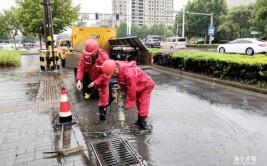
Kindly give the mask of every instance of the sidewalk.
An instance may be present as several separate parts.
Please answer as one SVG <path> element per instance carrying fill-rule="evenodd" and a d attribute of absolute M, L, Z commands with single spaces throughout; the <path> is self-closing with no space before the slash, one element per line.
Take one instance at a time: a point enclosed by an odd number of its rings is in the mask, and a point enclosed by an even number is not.
<path fill-rule="evenodd" d="M 77 166 L 88 165 L 88 152 L 85 140 L 78 124 L 64 128 L 64 133 L 61 133 L 61 126 L 55 126 L 54 124 L 55 120 L 58 116 L 60 100 L 60 91 L 62 87 L 62 82 L 57 72 L 40 72 L 39 67 L 39 57 L 36 55 L 26 55 L 21 58 L 22 65 L 20 68 L 10 69 L 0 69 L 1 76 L 0 81 L 0 114 L 1 112 L 0 121 L 0 165 L 10 166 L 11 165 L 21 166 L 30 165 L 38 166 L 43 165 L 64 165 Z M 63 148 L 76 147 L 79 145 L 83 146 L 83 150 L 79 152 L 62 155 L 55 154 L 42 154 L 45 152 L 55 151 L 59 146 L 63 146 Z M 73 118 L 76 115 L 72 112 Z M 63 138 L 60 138 L 62 134 Z"/>

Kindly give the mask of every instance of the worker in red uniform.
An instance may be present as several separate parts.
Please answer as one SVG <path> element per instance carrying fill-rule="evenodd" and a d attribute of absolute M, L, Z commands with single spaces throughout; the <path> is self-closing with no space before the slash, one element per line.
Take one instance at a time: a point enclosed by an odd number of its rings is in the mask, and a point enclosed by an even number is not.
<path fill-rule="evenodd" d="M 134 61 L 129 62 L 123 61 L 106 60 L 102 65 L 102 69 L 104 74 L 108 77 L 113 76 L 123 91 L 127 92 L 126 93 L 125 106 L 124 104 L 125 109 L 132 109 L 135 105 L 136 103 L 138 114 L 138 119 L 135 123 L 135 124 L 140 126 L 138 131 L 134 134 L 139 135 L 143 134 L 146 130 L 146 118 L 148 117 L 150 102 L 151 93 L 155 86 L 154 82 L 143 70 L 136 66 L 136 62 Z"/>
<path fill-rule="evenodd" d="M 89 88 L 93 88 L 93 87 L 98 91 L 99 95 L 99 100 L 98 104 L 99 108 L 99 119 L 94 123 L 97 124 L 101 123 L 106 120 L 106 116 L 109 102 L 109 79 L 103 75 L 102 69 L 101 68 L 102 64 L 105 60 L 109 59 L 108 53 L 104 50 L 99 48 L 99 44 L 94 39 L 90 39 L 86 41 L 82 52 L 82 56 L 78 63 L 77 73 L 76 78 L 77 82 L 76 86 L 78 90 L 82 90 L 82 82 L 86 71 L 88 72 L 90 80 L 92 81 L 88 86 Z"/>

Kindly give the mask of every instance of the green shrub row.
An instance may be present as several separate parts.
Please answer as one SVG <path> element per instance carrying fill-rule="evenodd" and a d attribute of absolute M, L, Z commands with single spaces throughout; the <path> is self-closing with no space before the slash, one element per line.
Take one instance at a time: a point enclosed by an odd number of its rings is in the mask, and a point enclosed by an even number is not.
<path fill-rule="evenodd" d="M 187 44 L 187 47 L 198 48 L 217 48 L 219 44 L 210 44 L 212 45 L 206 44 Z"/>
<path fill-rule="evenodd" d="M 232 80 L 249 83 L 251 84 L 266 85 L 267 81 L 267 55 L 260 55 L 250 56 L 234 54 L 224 54 L 205 52 L 177 52 L 171 55 L 162 55 L 158 52 L 154 57 L 154 63 L 164 66 L 174 68 L 180 69 L 185 71 L 197 73 L 219 78 L 224 79 Z"/>
<path fill-rule="evenodd" d="M 7 51 L 1 50 L 0 53 L 0 67 L 15 67 L 20 66 L 20 59 L 21 53 L 18 51 Z"/>

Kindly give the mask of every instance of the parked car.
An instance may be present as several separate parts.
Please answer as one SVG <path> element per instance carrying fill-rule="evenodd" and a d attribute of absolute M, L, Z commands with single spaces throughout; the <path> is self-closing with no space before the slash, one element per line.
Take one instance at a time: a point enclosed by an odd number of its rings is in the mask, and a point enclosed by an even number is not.
<path fill-rule="evenodd" d="M 34 43 L 26 42 L 28 43 L 23 43 L 23 46 L 24 48 L 29 50 L 30 48 L 34 48 L 38 46 Z"/>
<path fill-rule="evenodd" d="M 159 35 L 148 35 L 146 38 L 146 40 L 151 39 L 158 39 L 160 42 L 161 38 Z"/>
<path fill-rule="evenodd" d="M 160 48 L 161 47 L 161 43 L 160 40 L 156 39 L 149 39 L 145 41 L 145 45 L 150 48 Z"/>
<path fill-rule="evenodd" d="M 262 41 L 260 41 L 254 38 L 241 38 L 232 41 L 226 44 L 222 44 L 217 47 L 217 52 L 222 53 L 238 53 L 243 54 L 252 55 L 256 53 L 266 53 L 267 51 L 267 43 Z"/>
<path fill-rule="evenodd" d="M 165 49 L 175 49 L 182 48 L 186 48 L 186 38 L 184 37 L 170 37 L 166 39 L 161 45 L 162 48 Z"/>
<path fill-rule="evenodd" d="M 0 43 L 0 49 L 7 50 L 11 50 L 15 49 L 15 44 L 11 43 Z"/>

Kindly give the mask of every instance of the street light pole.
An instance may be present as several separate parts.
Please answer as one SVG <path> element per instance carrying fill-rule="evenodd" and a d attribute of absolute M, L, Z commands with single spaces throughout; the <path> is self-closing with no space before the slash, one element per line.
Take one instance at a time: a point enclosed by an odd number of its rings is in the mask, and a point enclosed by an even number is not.
<path fill-rule="evenodd" d="M 201 13 L 189 12 L 185 12 L 183 9 L 183 18 L 185 13 L 193 15 L 196 15 L 209 16 L 211 17 L 210 27 L 214 26 L 213 25 L 213 13 L 208 14 L 206 13 Z M 209 45 L 211 45 L 211 43 L 212 35 L 209 35 Z M 184 25 L 184 19 L 183 21 L 183 27 Z M 183 32 L 184 34 L 184 30 L 183 28 Z"/>
<path fill-rule="evenodd" d="M 131 27 L 132 21 L 131 16 L 132 18 L 131 13 L 132 11 L 131 7 L 132 3 L 131 5 L 131 0 L 127 0 L 127 32 L 126 37 L 130 37 L 131 35 Z"/>
<path fill-rule="evenodd" d="M 179 27 L 178 23 L 178 19 L 177 21 L 177 27 L 176 31 L 177 37 L 179 36 L 178 33 L 178 25 Z"/>
<path fill-rule="evenodd" d="M 183 19 L 182 32 L 182 36 L 183 38 L 185 34 L 184 30 L 185 32 L 185 5 L 183 8 Z"/>

